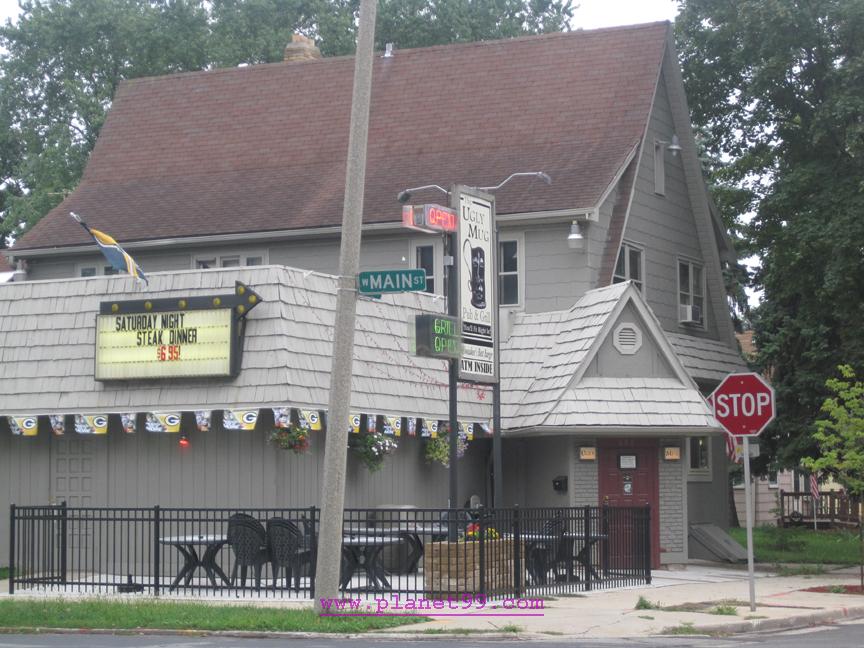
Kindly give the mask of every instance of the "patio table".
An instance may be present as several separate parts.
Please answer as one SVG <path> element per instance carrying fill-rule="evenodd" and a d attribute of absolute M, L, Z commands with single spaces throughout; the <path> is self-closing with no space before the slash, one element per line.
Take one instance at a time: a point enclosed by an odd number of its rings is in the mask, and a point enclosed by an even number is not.
<path fill-rule="evenodd" d="M 591 563 L 590 549 L 598 542 L 607 538 L 606 534 L 588 534 L 572 532 L 566 532 L 560 535 L 544 533 L 526 533 L 520 534 L 520 538 L 527 543 L 550 543 L 560 539 L 564 541 L 566 547 L 567 581 L 579 580 L 575 573 L 574 567 L 576 563 L 582 564 L 587 572 L 595 579 L 600 579 L 600 575 Z M 536 565 L 531 576 L 541 582 L 545 582 L 545 574 L 536 573 Z M 576 545 L 579 540 L 583 541 L 581 549 L 576 553 Z M 532 565 L 529 564 L 529 571 L 532 571 Z"/>
<path fill-rule="evenodd" d="M 412 573 L 416 571 L 420 560 L 424 554 L 424 547 L 421 536 L 431 536 L 433 541 L 446 538 L 448 531 L 447 525 L 439 523 L 425 523 L 415 524 L 395 523 L 396 526 L 389 528 L 347 528 L 346 533 L 355 536 L 367 536 L 398 537 L 404 540 L 408 546 L 408 555 L 406 563 L 405 573 Z"/>
<path fill-rule="evenodd" d="M 361 534 L 347 535 L 343 537 L 342 549 L 343 561 L 343 570 L 341 582 L 341 588 L 346 589 L 356 571 L 362 567 L 373 590 L 390 589 L 391 585 L 386 576 L 382 560 L 382 552 L 385 546 L 400 543 L 401 539 L 392 535 L 386 535 L 379 533 L 374 535 Z"/>
<path fill-rule="evenodd" d="M 169 536 L 160 538 L 160 544 L 175 546 L 180 551 L 184 558 L 184 564 L 168 591 L 176 589 L 179 583 L 185 578 L 185 586 L 189 585 L 196 569 L 203 567 L 211 584 L 215 589 L 217 585 L 215 576 L 218 575 L 224 584 L 230 587 L 231 583 L 215 560 L 217 554 L 227 541 L 227 537 L 223 535 L 187 535 L 183 536 Z M 199 557 L 196 547 L 205 547 L 203 555 Z"/>

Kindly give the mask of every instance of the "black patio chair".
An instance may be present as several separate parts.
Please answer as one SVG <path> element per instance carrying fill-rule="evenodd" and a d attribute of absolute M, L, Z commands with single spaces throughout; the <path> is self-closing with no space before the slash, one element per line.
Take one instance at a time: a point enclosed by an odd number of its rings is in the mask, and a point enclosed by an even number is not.
<path fill-rule="evenodd" d="M 280 567 L 285 569 L 286 586 L 290 588 L 293 573 L 295 584 L 295 590 L 299 592 L 300 586 L 300 568 L 305 556 L 304 541 L 303 534 L 294 522 L 280 518 L 272 518 L 267 521 L 266 533 L 269 558 L 273 573 L 273 587 L 275 591 L 278 580 Z"/>
<path fill-rule="evenodd" d="M 240 514 L 229 517 L 227 540 L 231 547 L 235 558 L 231 580 L 232 586 L 236 586 L 237 572 L 240 568 L 241 587 L 245 587 L 248 567 L 253 566 L 256 590 L 260 590 L 262 566 L 268 561 L 267 539 L 264 527 L 258 520 L 244 514 Z"/>
<path fill-rule="evenodd" d="M 564 540 L 565 526 L 564 518 L 559 517 L 553 517 L 544 522 L 541 533 L 544 539 L 533 541 L 526 546 L 526 553 L 529 573 L 534 583 L 543 585 L 547 583 L 550 570 L 555 572 L 559 562 L 566 561 L 564 554 L 565 544 Z M 558 578 L 556 573 L 553 577 Z"/>

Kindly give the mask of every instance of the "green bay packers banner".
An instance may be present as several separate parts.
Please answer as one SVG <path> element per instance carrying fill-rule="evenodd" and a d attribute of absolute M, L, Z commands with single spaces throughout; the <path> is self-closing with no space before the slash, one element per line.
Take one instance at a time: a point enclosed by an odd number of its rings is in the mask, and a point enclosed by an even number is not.
<path fill-rule="evenodd" d="M 416 436 L 417 430 L 417 418 L 413 417 L 406 417 L 406 424 L 407 432 L 408 436 Z"/>
<path fill-rule="evenodd" d="M 196 427 L 199 432 L 208 432 L 211 427 L 211 412 L 208 410 L 195 410 Z"/>
<path fill-rule="evenodd" d="M 298 414 L 299 424 L 301 428 L 316 431 L 322 430 L 322 424 L 321 417 L 318 411 L 310 410 L 299 410 Z"/>
<path fill-rule="evenodd" d="M 156 412 L 146 414 L 145 431 L 153 433 L 179 433 L 180 429 L 181 417 L 180 412 L 166 412 L 164 413 Z"/>
<path fill-rule="evenodd" d="M 286 429 L 290 428 L 292 424 L 291 415 L 291 407 L 278 407 L 276 408 L 272 408 L 274 419 L 274 427 L 278 429 Z"/>
<path fill-rule="evenodd" d="M 137 429 L 137 414 L 133 413 L 124 413 L 120 415 L 121 419 L 121 427 L 125 433 L 130 434 L 136 433 Z"/>
<path fill-rule="evenodd" d="M 50 425 L 52 429 L 52 433 L 56 436 L 63 436 L 65 433 L 65 415 L 58 415 L 54 414 L 49 416 Z"/>
<path fill-rule="evenodd" d="M 13 435 L 20 436 L 37 436 L 38 430 L 38 420 L 36 416 L 26 416 L 24 417 L 7 417 L 8 423 Z"/>
<path fill-rule="evenodd" d="M 240 430 L 249 431 L 254 430 L 257 422 L 258 414 L 258 409 L 254 410 L 223 410 L 223 427 L 227 430 Z"/>
<path fill-rule="evenodd" d="M 76 415 L 74 424 L 75 432 L 79 434 L 96 435 L 107 435 L 108 419 L 107 415 Z"/>
<path fill-rule="evenodd" d="M 356 434 L 360 434 L 361 415 L 357 414 L 349 414 L 349 427 L 350 433 Z"/>

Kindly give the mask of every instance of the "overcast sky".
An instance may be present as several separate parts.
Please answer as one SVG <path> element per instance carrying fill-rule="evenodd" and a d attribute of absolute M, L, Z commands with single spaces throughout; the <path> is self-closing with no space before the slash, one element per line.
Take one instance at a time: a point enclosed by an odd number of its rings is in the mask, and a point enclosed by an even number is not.
<path fill-rule="evenodd" d="M 591 28 L 630 24 L 663 20 L 673 20 L 677 12 L 676 0 L 580 0 L 579 7 L 575 12 L 573 23 L 574 28 Z M 16 0 L 0 0 L 0 22 L 5 23 L 6 18 L 15 18 L 19 11 Z"/>

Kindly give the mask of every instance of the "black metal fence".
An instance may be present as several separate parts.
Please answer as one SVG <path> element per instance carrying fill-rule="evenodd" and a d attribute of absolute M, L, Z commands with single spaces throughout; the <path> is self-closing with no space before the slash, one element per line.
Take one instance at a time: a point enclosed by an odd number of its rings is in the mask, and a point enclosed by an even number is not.
<path fill-rule="evenodd" d="M 51 590 L 59 592 L 176 594 L 205 597 L 314 597 L 315 569 L 320 510 L 314 507 L 295 509 L 72 508 L 64 505 L 11 507 L 9 590 Z M 584 507 L 568 508 L 523 508 L 462 510 L 402 508 L 349 509 L 345 511 L 340 587 L 346 597 L 396 594 L 426 598 L 481 596 L 490 598 L 534 596 L 651 583 L 650 510 L 646 507 Z"/>

